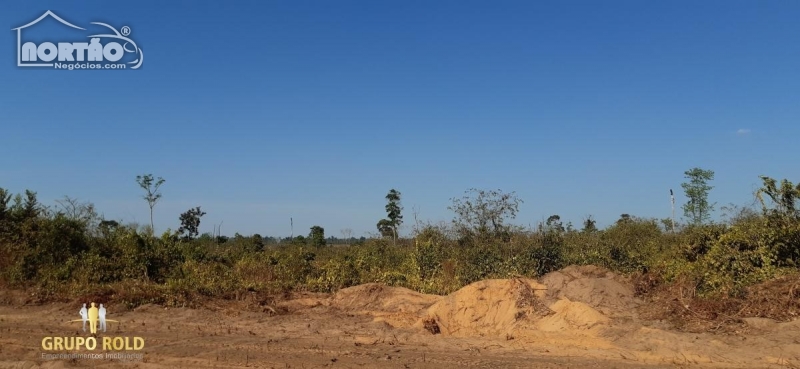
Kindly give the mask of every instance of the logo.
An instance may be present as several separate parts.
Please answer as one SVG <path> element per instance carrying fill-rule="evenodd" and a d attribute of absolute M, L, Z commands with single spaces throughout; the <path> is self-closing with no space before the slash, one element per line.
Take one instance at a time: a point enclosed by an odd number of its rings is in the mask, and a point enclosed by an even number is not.
<path fill-rule="evenodd" d="M 81 319 L 72 320 L 71 322 L 83 322 L 83 331 L 86 332 L 86 323 L 90 322 L 90 333 L 97 334 L 98 322 L 100 323 L 100 327 L 104 333 L 107 330 L 106 321 L 119 322 L 115 320 L 106 320 L 106 309 L 103 304 L 99 304 L 99 308 L 95 306 L 95 302 L 91 302 L 91 307 L 87 309 L 85 302 L 79 312 Z"/>
<path fill-rule="evenodd" d="M 77 358 L 92 359 L 108 359 L 139 360 L 143 359 L 143 354 L 129 351 L 141 351 L 144 347 L 145 342 L 143 337 L 117 336 L 103 336 L 98 340 L 98 332 L 107 332 L 107 323 L 112 322 L 119 323 L 119 321 L 106 318 L 107 311 L 104 305 L 91 302 L 89 308 L 85 302 L 78 312 L 80 319 L 69 320 L 70 323 L 82 323 L 83 332 L 87 331 L 88 322 L 90 337 L 77 336 L 44 337 L 41 342 L 42 349 L 48 352 L 59 351 L 92 351 L 103 350 L 104 354 L 96 353 L 42 353 L 42 359 L 73 359 Z"/>
<path fill-rule="evenodd" d="M 91 22 L 91 24 L 106 28 L 106 33 L 85 35 L 82 41 L 74 36 L 67 40 L 51 37 L 53 36 L 36 39 L 24 37 L 40 22 L 50 17 L 65 27 L 63 33 L 67 32 L 74 33 L 74 30 L 88 31 L 65 20 L 48 10 L 38 18 L 26 24 L 11 30 L 17 32 L 17 67 L 47 67 L 70 70 L 79 69 L 137 69 L 141 67 L 143 60 L 143 52 L 132 39 L 128 37 L 133 32 L 129 26 L 123 26 L 118 30 L 110 25 L 100 22 Z"/>

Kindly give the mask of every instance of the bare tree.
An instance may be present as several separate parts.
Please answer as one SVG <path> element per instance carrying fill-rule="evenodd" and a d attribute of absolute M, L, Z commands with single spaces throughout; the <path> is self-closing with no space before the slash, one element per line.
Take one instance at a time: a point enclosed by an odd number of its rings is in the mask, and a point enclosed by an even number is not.
<path fill-rule="evenodd" d="M 345 229 L 340 230 L 344 240 L 346 240 L 347 245 L 350 245 L 350 241 L 353 233 L 353 230 L 349 228 L 345 228 Z"/>
<path fill-rule="evenodd" d="M 88 224 L 97 217 L 94 205 L 88 202 L 81 202 L 76 198 L 72 198 L 68 196 L 64 196 L 64 198 L 56 201 L 58 208 L 57 213 L 62 214 L 68 218 L 73 220 L 77 220 Z"/>
<path fill-rule="evenodd" d="M 413 232 L 415 235 L 419 234 L 421 228 L 420 227 L 420 222 L 418 218 L 419 214 L 419 207 L 415 205 L 413 206 L 412 207 L 412 212 L 414 220 L 414 227 Z"/>

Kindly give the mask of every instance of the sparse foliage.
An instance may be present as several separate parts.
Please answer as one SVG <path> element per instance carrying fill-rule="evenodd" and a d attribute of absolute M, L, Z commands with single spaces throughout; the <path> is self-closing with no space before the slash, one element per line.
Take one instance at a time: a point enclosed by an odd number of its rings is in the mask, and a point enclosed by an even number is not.
<path fill-rule="evenodd" d="M 674 228 L 674 226 L 673 222 L 671 218 L 661 218 L 660 221 L 663 227 L 665 232 L 672 232 Z"/>
<path fill-rule="evenodd" d="M 56 201 L 59 208 L 57 212 L 62 214 L 69 219 L 89 223 L 93 221 L 97 216 L 94 205 L 88 202 L 81 202 L 77 199 L 65 195 L 64 198 Z"/>
<path fill-rule="evenodd" d="M 561 219 L 559 215 L 551 215 L 551 216 L 547 218 L 545 225 L 547 229 L 547 230 L 552 231 L 559 232 L 563 232 L 566 230 L 565 229 L 561 221 Z"/>
<path fill-rule="evenodd" d="M 343 239 L 347 242 L 345 243 L 350 244 L 353 233 L 353 230 L 349 228 L 346 228 L 339 231 L 341 232 Z"/>
<path fill-rule="evenodd" d="M 518 212 L 519 206 L 523 201 L 517 197 L 515 192 L 505 193 L 500 190 L 481 190 L 472 188 L 466 191 L 464 197 L 451 199 L 452 205 L 447 208 L 457 214 L 452 223 L 462 232 L 473 232 L 479 235 L 498 235 L 509 230 L 506 222 L 515 218 Z"/>
<path fill-rule="evenodd" d="M 391 237 L 394 235 L 394 231 L 392 227 L 391 221 L 387 219 L 382 219 L 377 222 L 377 227 L 379 234 L 383 237 Z"/>
<path fill-rule="evenodd" d="M 797 201 L 800 200 L 800 182 L 796 186 L 786 179 L 782 180 L 779 185 L 775 179 L 764 176 L 760 176 L 763 182 L 763 186 L 756 193 L 757 198 L 761 203 L 764 213 L 774 213 L 781 216 L 796 217 L 800 217 L 800 209 L 795 208 Z M 770 209 L 764 195 L 767 196 L 774 206 L 774 208 Z"/>
<path fill-rule="evenodd" d="M 589 216 L 583 221 L 583 225 L 582 232 L 589 233 L 595 232 L 598 230 L 596 226 L 596 221 L 591 217 L 593 216 Z"/>
<path fill-rule="evenodd" d="M 139 185 L 146 193 L 143 197 L 147 202 L 150 210 L 150 220 L 151 232 L 154 232 L 153 208 L 163 195 L 159 192 L 159 188 L 163 185 L 165 181 L 163 178 L 159 177 L 155 180 L 152 174 L 147 174 L 145 175 L 137 175 L 136 180 Z"/>

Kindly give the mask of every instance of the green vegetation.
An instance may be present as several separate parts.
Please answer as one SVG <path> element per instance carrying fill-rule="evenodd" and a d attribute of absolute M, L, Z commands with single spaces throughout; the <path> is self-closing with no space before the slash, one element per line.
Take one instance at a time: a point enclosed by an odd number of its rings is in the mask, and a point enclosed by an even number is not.
<path fill-rule="evenodd" d="M 681 184 L 688 200 L 683 206 L 684 213 L 693 225 L 699 225 L 709 220 L 711 211 L 713 211 L 714 205 L 708 202 L 708 194 L 713 187 L 708 184 L 714 177 L 714 172 L 710 170 L 706 170 L 699 168 L 694 168 L 685 172 L 685 177 L 690 181 Z"/>
<path fill-rule="evenodd" d="M 377 227 L 380 234 L 385 237 L 392 237 L 394 246 L 396 244 L 398 236 L 398 227 L 403 223 L 402 209 L 400 202 L 401 198 L 400 197 L 401 193 L 392 188 L 386 196 L 387 204 L 385 207 L 388 219 L 382 219 L 377 223 Z"/>
<path fill-rule="evenodd" d="M 166 231 L 159 237 L 134 225 L 125 225 L 100 217 L 92 205 L 67 198 L 55 210 L 41 205 L 32 190 L 15 196 L 0 187 L 0 285 L 28 289 L 40 300 L 74 296 L 98 295 L 134 306 L 143 303 L 186 305 L 208 297 L 234 299 L 251 294 L 273 294 L 290 290 L 327 291 L 369 282 L 379 282 L 429 293 L 445 294 L 480 279 L 539 275 L 573 264 L 593 264 L 623 273 L 648 276 L 649 287 L 688 282 L 698 296 L 742 296 L 749 286 L 797 271 L 800 263 L 800 210 L 796 209 L 800 186 L 762 176 L 763 186 L 758 193 L 762 210 L 742 209 L 725 223 L 708 223 L 707 187 L 701 181 L 710 177 L 698 171 L 700 182 L 690 182 L 687 192 L 698 186 L 690 225 L 673 230 L 659 219 L 646 219 L 624 214 L 614 224 L 599 230 L 591 216 L 585 219 L 580 230 L 562 224 L 561 216 L 554 215 L 534 230 L 512 225 L 522 199 L 499 190 L 468 190 L 464 197 L 454 199 L 451 208 L 455 214 L 452 224 L 416 226 L 412 239 L 397 237 L 397 227 L 401 223 L 400 193 L 392 189 L 387 197 L 386 238 L 356 240 L 349 230 L 343 230 L 348 246 L 333 246 L 320 226 L 313 226 L 308 236 L 278 240 L 258 235 L 228 237 L 197 233 L 203 213 L 198 207 L 181 214 L 178 232 Z M 163 179 L 152 183 L 152 175 L 136 179 L 146 190 L 150 210 L 159 198 L 157 191 Z"/>
<path fill-rule="evenodd" d="M 506 222 L 515 219 L 520 205 L 523 201 L 517 197 L 515 193 L 504 193 L 500 190 L 481 190 L 472 188 L 466 191 L 462 198 L 451 198 L 452 205 L 448 208 L 456 214 L 452 222 L 461 241 L 475 245 L 486 242 L 490 243 L 500 240 L 507 242 L 515 228 L 506 224 Z"/>
<path fill-rule="evenodd" d="M 135 178 L 140 187 L 145 191 L 145 195 L 142 197 L 147 201 L 150 211 L 151 233 L 155 232 L 153 220 L 153 209 L 162 196 L 158 189 L 163 185 L 165 180 L 159 176 L 156 180 L 151 173 L 146 175 L 140 175 Z"/>
<path fill-rule="evenodd" d="M 177 233 L 187 240 L 190 240 L 196 237 L 199 233 L 200 218 L 207 213 L 201 211 L 201 207 L 196 207 L 185 212 L 181 214 L 179 219 L 181 223 L 181 225 Z"/>
<path fill-rule="evenodd" d="M 311 246 L 318 247 L 322 247 L 326 245 L 326 242 L 324 234 L 324 228 L 317 226 L 311 226 L 310 231 L 308 239 Z"/>

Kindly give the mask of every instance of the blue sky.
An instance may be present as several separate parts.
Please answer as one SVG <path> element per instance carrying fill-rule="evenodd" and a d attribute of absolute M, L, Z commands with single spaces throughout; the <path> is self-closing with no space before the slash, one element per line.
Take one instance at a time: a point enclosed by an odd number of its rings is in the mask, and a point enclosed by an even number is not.
<path fill-rule="evenodd" d="M 450 220 L 449 199 L 472 187 L 515 191 L 524 200 L 516 224 L 534 224 L 555 213 L 577 224 L 590 213 L 604 226 L 626 213 L 646 217 L 669 217 L 669 188 L 676 190 L 678 204 L 685 202 L 680 189 L 684 171 L 696 166 L 716 171 L 711 200 L 721 205 L 750 203 L 761 174 L 797 181 L 800 104 L 800 2 L 686 1 L 656 2 L 628 1 L 456 1 L 271 1 L 199 2 L 20 1 L 5 4 L 0 23 L 6 26 L 0 65 L 0 186 L 16 192 L 33 189 L 47 205 L 66 195 L 95 203 L 107 218 L 148 223 L 148 210 L 134 177 L 145 172 L 164 177 L 163 200 L 155 207 L 156 231 L 179 227 L 178 214 L 197 205 L 207 212 L 200 229 L 204 232 L 221 223 L 224 234 L 290 235 L 290 216 L 297 235 L 318 223 L 332 236 L 349 227 L 358 235 L 375 231 L 375 223 L 384 215 L 384 196 L 391 187 L 402 191 L 407 233 L 415 206 L 421 220 Z M 127 26 L 146 56 L 140 70 L 58 70 L 16 67 L 16 29 L 48 10 L 83 28 L 98 20 L 116 27 Z M 63 27 L 42 25 L 54 40 L 67 34 Z"/>

